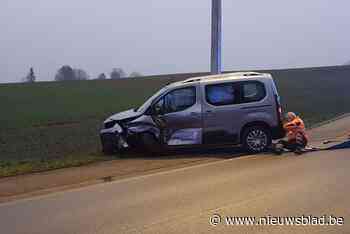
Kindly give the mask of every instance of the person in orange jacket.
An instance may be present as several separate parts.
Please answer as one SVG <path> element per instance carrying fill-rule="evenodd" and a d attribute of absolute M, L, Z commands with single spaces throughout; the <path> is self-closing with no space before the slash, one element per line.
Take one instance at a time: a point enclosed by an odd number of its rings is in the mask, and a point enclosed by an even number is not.
<path fill-rule="evenodd" d="M 297 154 L 302 154 L 304 150 L 308 143 L 308 136 L 306 132 L 305 125 L 302 119 L 294 113 L 290 112 L 286 114 L 285 122 L 283 125 L 283 127 L 286 132 L 287 137 L 287 141 L 283 140 L 279 141 L 279 145 L 280 143 L 284 149 L 285 148 Z M 282 153 L 283 148 L 281 152 L 277 147 L 276 153 Z"/>

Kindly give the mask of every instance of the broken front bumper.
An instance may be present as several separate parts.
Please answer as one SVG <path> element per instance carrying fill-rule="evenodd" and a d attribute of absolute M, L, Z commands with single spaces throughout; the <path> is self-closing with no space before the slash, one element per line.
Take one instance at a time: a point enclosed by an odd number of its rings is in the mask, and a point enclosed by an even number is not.
<path fill-rule="evenodd" d="M 104 152 L 108 153 L 112 153 L 128 148 L 129 146 L 126 140 L 126 137 L 124 136 L 122 128 L 117 124 L 113 128 L 107 129 L 102 129 L 100 132 L 100 136 L 101 142 L 103 149 Z"/>

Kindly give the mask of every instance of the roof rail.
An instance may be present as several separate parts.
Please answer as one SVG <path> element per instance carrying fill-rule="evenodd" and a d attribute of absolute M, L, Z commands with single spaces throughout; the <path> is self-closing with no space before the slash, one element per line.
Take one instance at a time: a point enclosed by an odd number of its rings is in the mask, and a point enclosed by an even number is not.
<path fill-rule="evenodd" d="M 234 73 L 225 73 L 217 75 L 211 75 L 199 77 L 189 78 L 181 82 L 182 83 L 184 84 L 189 83 L 198 82 L 210 79 L 213 79 L 228 78 L 232 76 L 235 77 L 249 77 L 263 75 L 263 73 L 253 72 L 236 72 Z"/>
<path fill-rule="evenodd" d="M 183 81 L 183 83 L 190 83 L 194 82 L 201 81 L 201 78 L 193 78 Z"/>
<path fill-rule="evenodd" d="M 244 73 L 243 76 L 257 76 L 262 74 L 263 73 L 253 72 L 246 72 L 248 73 Z"/>

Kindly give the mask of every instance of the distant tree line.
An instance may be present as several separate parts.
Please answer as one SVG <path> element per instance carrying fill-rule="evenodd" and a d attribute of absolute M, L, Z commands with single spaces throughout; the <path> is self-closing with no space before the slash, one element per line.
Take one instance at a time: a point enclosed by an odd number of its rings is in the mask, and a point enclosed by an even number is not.
<path fill-rule="evenodd" d="M 58 70 L 55 75 L 54 80 L 57 81 L 65 81 L 82 80 L 86 80 L 90 79 L 90 77 L 86 71 L 82 69 L 78 68 L 73 68 L 69 65 L 65 65 L 58 69 Z M 143 76 L 141 73 L 137 72 L 133 72 L 128 75 L 123 69 L 119 68 L 113 68 L 109 75 L 109 77 L 107 77 L 105 73 L 102 73 L 98 75 L 95 79 L 101 80 L 110 79 L 111 79 L 134 78 Z M 23 82 L 32 83 L 36 81 L 36 77 L 33 68 L 30 68 L 30 70 L 26 77 L 25 76 L 22 80 Z"/>
<path fill-rule="evenodd" d="M 55 81 L 59 81 L 80 80 L 87 80 L 89 79 L 89 75 L 84 70 L 80 69 L 74 69 L 71 67 L 67 65 L 65 65 L 60 68 L 57 72 L 55 77 Z M 142 76 L 142 74 L 138 72 L 133 72 L 128 76 L 124 70 L 120 68 L 113 68 L 109 75 L 110 75 L 109 79 L 116 79 L 127 78 L 132 77 L 133 78 Z M 106 73 L 101 73 L 94 79 L 103 80 L 108 79 L 108 77 L 104 74 Z"/>
<path fill-rule="evenodd" d="M 54 79 L 56 80 L 54 81 L 64 81 L 81 80 L 87 80 L 89 79 L 89 75 L 82 69 L 74 69 L 71 67 L 67 65 L 63 66 L 57 71 L 57 72 Z"/>

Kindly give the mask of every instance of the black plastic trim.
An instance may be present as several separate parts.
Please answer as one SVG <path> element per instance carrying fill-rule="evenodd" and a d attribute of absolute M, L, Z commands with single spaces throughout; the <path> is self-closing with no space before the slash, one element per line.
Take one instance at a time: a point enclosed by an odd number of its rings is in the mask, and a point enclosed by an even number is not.
<path fill-rule="evenodd" d="M 240 109 L 254 109 L 259 108 L 270 107 L 273 105 L 263 105 L 259 106 L 255 106 L 243 107 Z"/>

